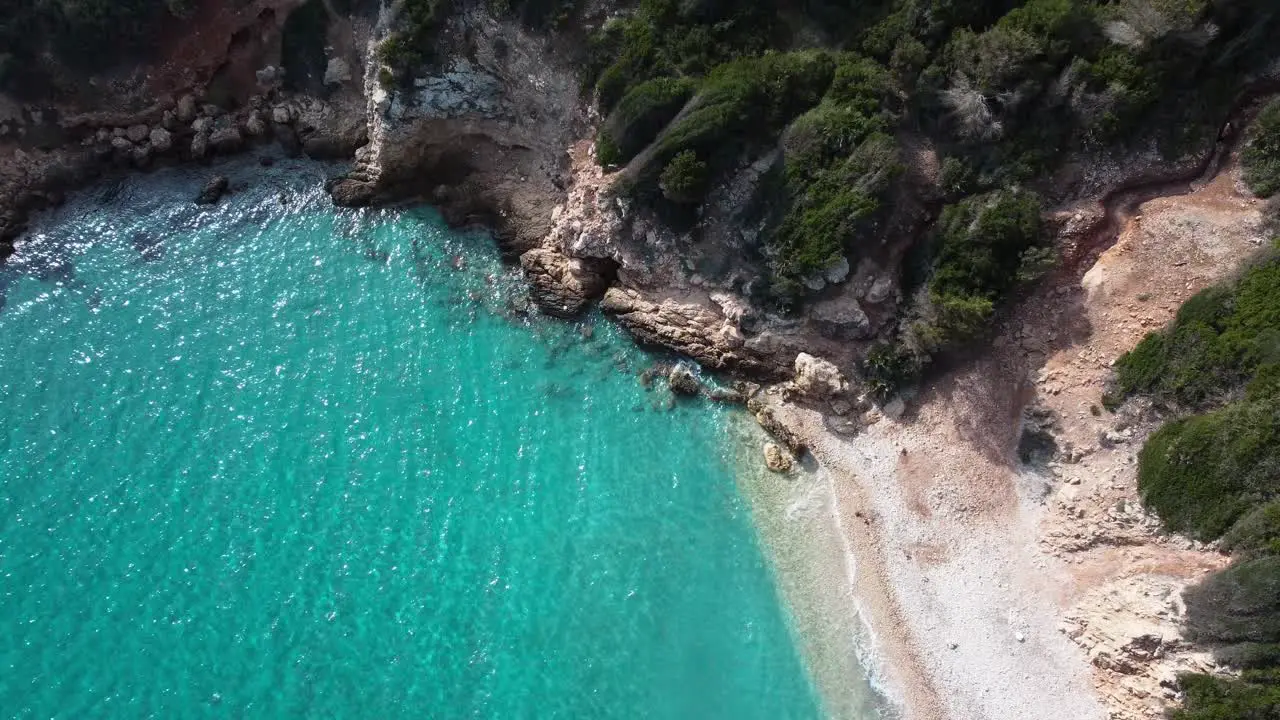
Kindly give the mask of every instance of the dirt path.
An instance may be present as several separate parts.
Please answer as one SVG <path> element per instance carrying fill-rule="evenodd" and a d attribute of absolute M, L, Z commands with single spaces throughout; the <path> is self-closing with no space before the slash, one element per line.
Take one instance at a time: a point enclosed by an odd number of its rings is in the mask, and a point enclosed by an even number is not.
<path fill-rule="evenodd" d="M 1187 195 L 1219 176 L 1238 149 L 1247 128 L 1268 99 L 1280 90 L 1280 80 L 1265 77 L 1244 89 L 1233 103 L 1217 133 L 1214 146 L 1201 162 L 1188 170 L 1134 178 L 1105 193 L 1098 203 L 1101 210 L 1094 224 L 1081 233 L 1082 240 L 1074 244 L 1064 263 L 1066 272 L 1082 272 L 1088 269 L 1101 253 L 1112 246 L 1143 203 L 1153 200 Z"/>

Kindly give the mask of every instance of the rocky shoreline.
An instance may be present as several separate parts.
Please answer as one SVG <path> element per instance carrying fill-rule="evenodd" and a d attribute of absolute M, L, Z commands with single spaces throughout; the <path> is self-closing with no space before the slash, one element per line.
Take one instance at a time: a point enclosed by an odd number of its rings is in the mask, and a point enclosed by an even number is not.
<path fill-rule="evenodd" d="M 614 178 L 599 167 L 590 138 L 596 122 L 567 52 L 512 20 L 499 20 L 477 5 L 450 17 L 439 42 L 448 63 L 400 88 L 384 87 L 376 44 L 394 17 L 335 16 L 329 28 L 326 75 L 310 88 L 286 88 L 279 38 L 287 12 L 298 0 L 256 0 L 240 10 L 215 11 L 194 49 L 150 67 L 151 89 L 120 94 L 118 111 L 83 112 L 75 103 L 20 106 L 0 99 L 0 261 L 10 253 L 30 213 L 58 204 L 66 193 L 105 174 L 208 162 L 276 143 L 287 154 L 353 162 L 350 170 L 328 184 L 335 204 L 359 207 L 416 198 L 437 206 L 451 224 L 486 226 L 528 280 L 532 299 L 546 315 L 571 319 L 596 303 L 640 342 L 674 352 L 710 370 L 757 382 L 716 398 L 744 402 L 753 418 L 778 441 L 766 446 L 761 462 L 781 474 L 811 453 L 833 474 L 832 497 L 862 568 L 852 582 L 863 599 L 911 718 L 1037 716 L 1025 703 L 1048 691 L 1061 707 L 1099 717 L 1094 691 L 1113 718 L 1150 717 L 1168 696 L 1166 666 L 1200 661 L 1173 643 L 1122 655 L 1134 642 L 1098 620 L 1116 599 L 1154 587 L 1099 561 L 1100 589 L 1072 606 L 1051 604 L 1040 582 L 1071 595 L 1071 586 L 1001 539 L 1005 530 L 1055 558 L 1105 547 L 1157 545 L 1153 529 L 1109 516 L 1084 537 L 1061 538 L 1062 527 L 1041 534 L 1044 494 L 1011 459 L 1025 426 L 1023 412 L 1036 392 L 1025 376 L 1072 346 L 1069 328 L 1046 327 L 1015 308 L 1001 330 L 992 357 L 939 378 L 909 410 L 901 399 L 877 405 L 851 375 L 862 349 L 890 326 L 903 301 L 894 248 L 808 280 L 816 301 L 801 315 L 781 315 L 753 303 L 756 268 L 744 261 L 751 231 L 742 218 L 766 168 L 749 165 L 713 194 L 698 242 L 609 191 Z M 1123 165 L 1079 160 L 1052 220 L 1068 269 L 1034 301 L 1070 310 L 1083 275 L 1128 220 L 1101 202 L 1143 178 L 1172 183 L 1198 168 L 1215 169 L 1216 150 L 1168 168 L 1149 154 Z M 995 671 L 1014 673 L 1017 656 L 1050 677 L 1046 687 L 1022 677 L 987 699 L 973 696 Z M 987 610 L 971 621 L 960 618 L 974 603 L 949 592 L 988 598 L 1020 619 L 1003 624 Z M 925 183 L 937 169 L 936 152 L 921 143 L 911 170 Z M 984 370 L 995 388 L 990 398 L 951 384 Z M 1062 638 L 1039 636 L 1052 609 L 1075 625 Z M 907 233 L 923 224 L 929 209 L 912 206 L 893 221 Z M 672 389 L 698 393 L 699 380 L 681 365 L 671 372 Z M 1049 481 L 1054 503 L 1078 513 L 1077 492 Z M 999 567 L 980 577 L 960 570 L 993 552 Z M 975 651 L 939 634 L 939 627 L 956 635 L 988 633 Z M 955 478 L 911 466 L 954 461 Z M 1039 604 L 1013 603 L 1010 587 L 1025 589 Z M 1157 589 L 1166 599 L 1180 580 L 1166 573 Z M 1104 679 L 1084 691 L 1090 666 Z M 946 409 L 968 398 L 970 415 Z M 975 589 L 965 583 L 989 581 L 1001 587 Z M 940 614 L 929 628 L 917 615 Z"/>

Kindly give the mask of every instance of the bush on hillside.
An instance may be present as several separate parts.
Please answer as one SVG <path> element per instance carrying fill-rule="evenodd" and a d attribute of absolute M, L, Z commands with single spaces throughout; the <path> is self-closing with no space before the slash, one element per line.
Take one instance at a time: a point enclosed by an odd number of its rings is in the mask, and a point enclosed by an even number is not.
<path fill-rule="evenodd" d="M 707 180 L 707 163 L 699 159 L 694 150 L 686 150 L 676 154 L 664 169 L 660 177 L 660 187 L 665 197 L 675 203 L 690 204 L 699 202 L 704 192 Z"/>
<path fill-rule="evenodd" d="M 1248 143 L 1241 155 L 1244 179 L 1252 192 L 1260 197 L 1268 197 L 1280 191 L 1280 98 L 1267 104 L 1259 114 L 1250 130 Z"/>
<path fill-rule="evenodd" d="M 1041 241 L 1040 200 L 1034 193 L 1017 190 L 1005 190 L 971 198 L 945 207 L 937 224 L 938 253 L 929 287 L 931 296 L 937 301 L 972 298 L 994 303 L 1002 300 L 1016 284 L 1018 272 L 1025 253 Z"/>
<path fill-rule="evenodd" d="M 400 29 L 388 36 L 378 47 L 378 60 L 391 69 L 394 74 L 404 77 L 413 68 L 427 62 L 432 56 L 432 42 L 449 9 L 448 0 L 405 0 L 401 6 Z"/>
<path fill-rule="evenodd" d="M 597 141 L 597 159 L 602 166 L 625 164 L 654 139 L 657 135 L 677 114 L 691 96 L 696 87 L 696 81 L 689 78 L 657 78 L 640 84 L 628 92 L 606 119 Z"/>
<path fill-rule="evenodd" d="M 830 166 L 801 174 L 789 165 L 789 199 L 786 214 L 767 240 L 772 259 L 774 293 L 785 295 L 799 292 L 801 278 L 827 269 L 852 252 L 856 253 L 876 239 L 890 187 L 902 170 L 897 143 L 892 137 L 878 133 L 866 138 L 843 159 Z"/>
<path fill-rule="evenodd" d="M 1268 501 L 1280 494 L 1280 405 L 1268 402 L 1240 402 L 1211 413 L 1181 419 L 1167 424 L 1151 436 L 1139 455 L 1139 491 L 1145 504 L 1159 514 L 1166 527 L 1208 541 L 1218 538 L 1255 505 Z"/>
<path fill-rule="evenodd" d="M 1239 519 L 1222 538 L 1221 546 L 1224 551 L 1229 552 L 1238 557 L 1253 557 L 1267 554 L 1280 555 L 1280 502 L 1273 501 L 1255 507 Z"/>
<path fill-rule="evenodd" d="M 1187 674 L 1179 677 L 1179 683 L 1186 696 L 1184 707 L 1172 711 L 1169 716 L 1171 720 L 1275 720 L 1280 717 L 1280 683 L 1275 680 L 1274 672 L 1246 672 L 1240 679 L 1201 674 Z"/>
<path fill-rule="evenodd" d="M 862 373 L 873 395 L 880 400 L 886 400 L 895 394 L 902 388 L 916 381 L 922 368 L 920 358 L 907 351 L 899 344 L 883 341 L 872 346 L 865 355 L 862 367 Z"/>
<path fill-rule="evenodd" d="M 1201 642 L 1229 644 L 1248 643 L 1280 643 L 1280 556 L 1265 556 L 1253 560 L 1239 561 L 1190 588 L 1184 594 L 1187 611 L 1186 626 L 1190 637 Z"/>
<path fill-rule="evenodd" d="M 1197 408 L 1247 382 L 1261 366 L 1280 360 L 1280 259 L 1269 258 L 1251 268 L 1233 285 L 1209 288 L 1195 295 L 1183 305 L 1171 326 L 1163 331 L 1150 334 L 1132 351 L 1117 360 L 1117 379 L 1115 389 L 1107 401 L 1112 405 L 1127 395 L 1138 393 L 1149 394 L 1163 401 Z M 1255 394 L 1269 392 L 1260 384 L 1254 390 Z M 1265 373 L 1260 383 L 1271 383 Z"/>
<path fill-rule="evenodd" d="M 772 9 L 747 0 L 736 0 L 704 6 L 694 3 L 679 3 L 674 0 L 643 0 L 634 16 L 608 21 L 590 41 L 587 80 L 594 83 L 600 109 L 608 113 L 633 88 L 651 79 L 666 76 L 699 76 L 709 73 L 717 66 L 735 59 L 762 53 L 772 44 L 772 36 L 777 17 Z"/>
<path fill-rule="evenodd" d="M 698 92 L 679 116 L 656 140 L 650 157 L 644 166 L 636 169 L 634 191 L 643 192 L 656 186 L 662 169 L 680 152 L 692 151 L 707 164 L 709 178 L 735 163 L 745 147 L 770 142 L 791 119 L 818 103 L 832 79 L 835 65 L 830 54 L 816 51 L 791 52 L 738 60 L 722 65 L 703 80 Z"/>
<path fill-rule="evenodd" d="M 1280 667 L 1280 644 L 1274 643 L 1260 643 L 1247 642 L 1216 648 L 1214 652 L 1214 659 L 1220 665 L 1245 670 L 1262 669 Z"/>

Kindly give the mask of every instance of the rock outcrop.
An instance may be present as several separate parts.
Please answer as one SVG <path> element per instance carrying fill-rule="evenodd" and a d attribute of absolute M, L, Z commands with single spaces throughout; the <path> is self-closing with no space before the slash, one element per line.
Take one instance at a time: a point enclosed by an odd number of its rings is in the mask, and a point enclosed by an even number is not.
<path fill-rule="evenodd" d="M 199 204 L 216 204 L 227 191 L 229 187 L 229 180 L 226 176 L 216 175 L 206 182 L 195 201 Z"/>
<path fill-rule="evenodd" d="M 412 88 L 384 89 L 374 66 L 364 73 L 368 143 L 356 153 L 355 168 L 330 189 L 338 204 L 378 202 L 404 197 L 422 197 L 435 204 L 452 224 L 481 224 L 493 230 L 505 247 L 521 251 L 541 247 L 552 226 L 552 212 L 564 196 L 565 149 L 586 131 L 577 73 L 566 53 L 553 51 L 544 36 L 532 34 L 513 19 L 496 19 L 482 8 L 468 8 L 452 15 L 438 34 L 437 54 L 451 59 L 436 74 L 413 79 Z"/>
<path fill-rule="evenodd" d="M 208 160 L 216 155 L 244 152 L 254 144 L 278 140 L 290 155 L 305 149 L 316 158 L 346 158 L 365 140 L 364 103 L 358 87 L 329 89 L 324 100 L 282 91 L 279 82 L 261 84 L 258 75 L 265 61 L 277 77 L 283 27 L 290 13 L 301 4 L 296 0 L 256 0 L 244 3 L 214 3 L 201 15 L 199 26 L 176 26 L 153 63 L 136 66 L 129 82 L 103 82 L 101 77 L 85 77 L 69 71 L 59 78 L 59 93 L 21 107 L 0 92 L 0 260 L 12 251 L 12 241 L 24 231 L 28 213 L 59 203 L 66 192 L 110 172 Z M 351 53 L 354 37 L 369 30 L 362 20 L 339 18 L 329 26 L 327 53 Z M 361 59 L 353 54 L 347 61 L 357 63 Z"/>
<path fill-rule="evenodd" d="M 606 312 L 615 316 L 620 324 L 644 343 L 669 348 L 693 359 L 708 368 L 755 375 L 770 379 L 780 379 L 787 373 L 786 366 L 773 357 L 760 355 L 746 347 L 742 334 L 735 324 L 707 305 L 681 302 L 669 297 L 655 302 L 634 289 L 610 288 L 605 294 L 601 307 Z"/>
<path fill-rule="evenodd" d="M 819 333 L 827 338 L 840 341 L 864 340 L 874 335 L 870 320 L 857 301 L 852 298 L 842 297 L 813 304 L 809 316 Z"/>
<path fill-rule="evenodd" d="M 600 297 L 608 286 L 613 270 L 612 261 L 586 258 L 570 258 L 554 250 L 545 248 L 536 248 L 521 254 L 520 263 L 531 285 L 532 297 L 543 312 L 556 317 L 570 318 L 579 314 L 594 300 Z"/>
<path fill-rule="evenodd" d="M 782 448 L 775 443 L 765 443 L 763 450 L 765 461 L 767 468 L 773 472 L 782 473 L 789 472 L 792 468 L 793 462 L 791 456 Z"/>
<path fill-rule="evenodd" d="M 676 363 L 668 374 L 668 386 L 675 394 L 694 396 L 699 395 L 703 387 L 690 367 L 683 363 Z"/>
<path fill-rule="evenodd" d="M 814 399 L 823 400 L 842 393 L 848 389 L 848 385 L 839 369 L 829 361 L 802 352 L 796 356 L 794 365 L 795 375 L 793 382 L 797 390 L 805 396 Z"/>
<path fill-rule="evenodd" d="M 807 442 L 799 432 L 784 421 L 769 399 L 763 398 L 758 394 L 748 399 L 747 408 L 754 416 L 758 424 L 765 430 L 780 441 L 795 455 L 799 455 L 807 451 Z"/>

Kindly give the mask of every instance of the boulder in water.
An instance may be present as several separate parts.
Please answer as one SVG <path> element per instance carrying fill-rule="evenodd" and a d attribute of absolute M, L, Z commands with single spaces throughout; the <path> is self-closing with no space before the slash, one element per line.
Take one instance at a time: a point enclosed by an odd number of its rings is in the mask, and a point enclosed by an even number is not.
<path fill-rule="evenodd" d="M 668 383 L 671 390 L 677 394 L 693 396 L 698 395 L 702 389 L 699 380 L 690 368 L 685 363 L 677 363 L 668 374 Z"/>
<path fill-rule="evenodd" d="M 216 204 L 219 200 L 227 191 L 229 187 L 229 179 L 221 175 L 216 175 L 205 184 L 195 201 L 200 204 Z"/>
<path fill-rule="evenodd" d="M 521 265 L 532 286 L 533 297 L 543 311 L 552 316 L 563 318 L 572 318 L 586 309 L 590 302 L 604 292 L 608 286 L 613 267 L 612 261 L 589 258 L 571 258 L 555 250 L 535 247 L 520 256 Z"/>
<path fill-rule="evenodd" d="M 764 454 L 766 466 L 773 472 L 784 473 L 792 469 L 793 461 L 789 453 L 777 444 L 770 442 L 764 445 Z"/>

